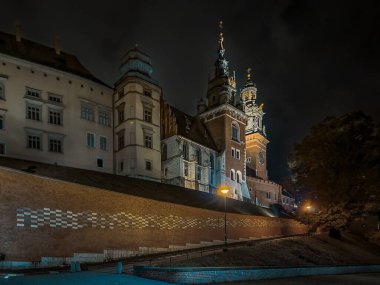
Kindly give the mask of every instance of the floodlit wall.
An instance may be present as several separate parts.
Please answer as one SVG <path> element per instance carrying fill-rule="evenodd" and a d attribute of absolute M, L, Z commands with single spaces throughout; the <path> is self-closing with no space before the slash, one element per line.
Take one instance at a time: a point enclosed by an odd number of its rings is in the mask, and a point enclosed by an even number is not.
<path fill-rule="evenodd" d="M 102 253 L 106 250 L 137 250 L 141 247 L 167 248 L 171 245 L 182 245 L 204 241 L 222 240 L 224 232 L 224 213 L 210 210 L 157 201 L 63 181 L 56 180 L 6 168 L 0 166 L 0 253 L 5 254 L 5 261 L 40 261 L 42 257 L 70 257 L 77 253 Z M 228 214 L 228 237 L 232 239 L 304 233 L 307 228 L 293 220 L 235 214 Z"/>

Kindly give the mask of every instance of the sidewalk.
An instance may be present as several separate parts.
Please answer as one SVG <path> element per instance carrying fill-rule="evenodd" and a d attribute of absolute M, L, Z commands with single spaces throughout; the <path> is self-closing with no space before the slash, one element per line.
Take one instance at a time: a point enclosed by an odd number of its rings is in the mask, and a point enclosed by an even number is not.
<path fill-rule="evenodd" d="M 165 282 L 151 280 L 138 277 L 130 275 L 120 274 L 103 273 L 95 272 L 80 272 L 78 273 L 59 273 L 55 274 L 33 275 L 19 276 L 4 278 L 4 276 L 0 276 L 0 284 L 13 285 L 69 285 L 95 285 L 141 285 L 148 284 L 157 285 L 170 284 Z"/>

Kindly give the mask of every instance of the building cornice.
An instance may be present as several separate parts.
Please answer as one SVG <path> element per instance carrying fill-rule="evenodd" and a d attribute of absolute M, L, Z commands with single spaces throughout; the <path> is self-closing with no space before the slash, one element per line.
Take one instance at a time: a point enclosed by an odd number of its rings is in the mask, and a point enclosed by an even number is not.
<path fill-rule="evenodd" d="M 201 119 L 205 119 L 207 121 L 214 119 L 216 114 L 222 111 L 224 111 L 231 114 L 233 118 L 239 121 L 245 125 L 248 117 L 244 112 L 231 105 L 227 103 L 224 104 L 219 106 L 200 114 L 199 116 Z M 211 119 L 207 119 L 208 115 L 209 116 L 211 115 L 214 117 Z"/>

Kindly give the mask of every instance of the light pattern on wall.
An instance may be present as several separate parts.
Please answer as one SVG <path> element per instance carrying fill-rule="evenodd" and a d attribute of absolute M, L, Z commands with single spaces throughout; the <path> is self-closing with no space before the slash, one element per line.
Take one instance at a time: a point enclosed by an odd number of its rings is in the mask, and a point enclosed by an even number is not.
<path fill-rule="evenodd" d="M 40 228 L 42 227 L 78 229 L 86 228 L 107 229 L 147 229 L 151 228 L 163 230 L 184 229 L 203 229 L 210 228 L 214 229 L 224 227 L 224 217 L 218 218 L 206 218 L 188 217 L 173 215 L 137 214 L 122 212 L 110 214 L 111 213 L 99 213 L 88 211 L 73 213 L 75 212 L 49 208 L 37 209 L 26 208 L 17 208 L 17 227 L 23 227 Z M 276 218 L 271 221 L 259 219 L 228 219 L 228 227 L 238 228 L 242 227 L 245 228 L 279 226 L 281 222 Z"/>

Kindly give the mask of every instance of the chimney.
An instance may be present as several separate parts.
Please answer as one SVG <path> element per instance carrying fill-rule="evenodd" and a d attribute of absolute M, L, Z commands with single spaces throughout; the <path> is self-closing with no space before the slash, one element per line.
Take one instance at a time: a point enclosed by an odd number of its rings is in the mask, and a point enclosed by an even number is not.
<path fill-rule="evenodd" d="M 15 27 L 16 25 L 16 33 L 15 37 L 16 35 L 16 40 L 17 42 L 21 42 L 21 25 L 19 21 L 17 21 Z"/>
<path fill-rule="evenodd" d="M 55 39 L 54 43 L 54 47 L 56 55 L 60 55 L 61 53 L 60 44 L 60 40 L 58 36 L 56 36 Z"/>

